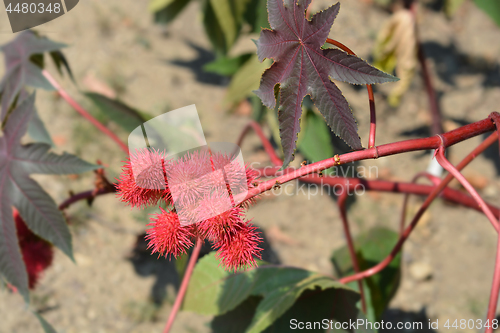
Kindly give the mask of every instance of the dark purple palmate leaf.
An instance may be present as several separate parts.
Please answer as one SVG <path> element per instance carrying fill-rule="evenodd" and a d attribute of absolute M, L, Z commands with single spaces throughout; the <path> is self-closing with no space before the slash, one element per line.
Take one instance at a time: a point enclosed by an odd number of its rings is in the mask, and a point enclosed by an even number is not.
<path fill-rule="evenodd" d="M 31 231 L 54 244 L 72 259 L 73 255 L 71 235 L 63 215 L 51 197 L 29 175 L 34 174 L 76 174 L 96 169 L 98 166 L 86 162 L 73 155 L 67 154 L 57 155 L 51 152 L 49 145 L 41 143 L 21 145 L 20 140 L 26 132 L 31 117 L 33 117 L 35 96 L 33 94 L 22 101 L 12 112 L 8 118 L 3 134 L 0 138 L 0 276 L 4 276 L 8 282 L 15 286 L 24 298 L 28 301 L 28 279 L 18 242 L 12 207 L 16 208 Z"/>
<path fill-rule="evenodd" d="M 275 85 L 280 84 L 280 107 L 279 112 L 280 134 L 285 158 L 283 167 L 287 166 L 293 158 L 296 145 L 297 136 L 300 131 L 300 117 L 302 113 L 302 100 L 308 94 L 324 117 L 330 128 L 350 146 L 355 149 L 362 149 L 357 129 L 357 125 L 347 101 L 331 79 L 343 81 L 353 84 L 370 84 L 394 81 L 398 79 L 371 66 L 361 59 L 337 49 L 322 49 L 335 18 L 339 11 L 340 4 L 338 3 L 314 15 L 310 21 L 306 19 L 306 10 L 312 0 L 268 0 L 267 4 L 271 29 L 263 29 L 259 38 L 256 42 L 259 61 L 269 58 L 274 60 L 273 65 L 265 71 L 261 79 L 260 88 L 255 92 L 267 107 L 274 108 L 276 103 L 275 96 Z"/>
<path fill-rule="evenodd" d="M 7 44 L 0 46 L 0 51 L 4 53 L 5 57 L 5 76 L 0 82 L 0 92 L 2 95 L 0 107 L 0 116 L 3 121 L 9 107 L 14 101 L 16 96 L 20 93 L 24 86 L 28 86 L 48 90 L 54 89 L 42 73 L 42 69 L 33 63 L 30 59 L 32 55 L 56 51 L 67 45 L 55 42 L 45 38 L 37 36 L 34 32 L 28 30 L 18 34 L 16 38 Z"/>

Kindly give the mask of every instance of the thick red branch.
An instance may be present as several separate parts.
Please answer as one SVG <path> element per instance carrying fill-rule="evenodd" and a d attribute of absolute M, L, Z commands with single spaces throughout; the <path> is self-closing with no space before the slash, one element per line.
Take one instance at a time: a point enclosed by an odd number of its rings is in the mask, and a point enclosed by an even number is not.
<path fill-rule="evenodd" d="M 100 189 L 96 191 L 95 189 L 79 193 L 71 196 L 71 197 L 67 199 L 59 205 L 59 210 L 63 210 L 67 208 L 74 203 L 79 202 L 77 201 L 92 199 L 103 194 L 114 193 L 116 192 L 116 186 L 111 187 L 107 188 Z"/>
<path fill-rule="evenodd" d="M 486 329 L 485 333 L 493 333 L 493 326 L 492 324 L 495 317 L 497 308 L 499 295 L 500 291 L 500 234 L 499 232 L 497 243 L 497 248 L 495 264 L 494 269 L 494 273 L 489 301 L 487 315 L 487 319 L 490 324 L 490 326 Z M 495 124 L 497 129 L 496 133 L 499 141 L 499 148 L 500 146 L 500 114 L 496 113 L 491 113 L 490 117 Z"/>
<path fill-rule="evenodd" d="M 162 333 L 169 333 L 175 320 L 176 315 L 180 308 L 189 284 L 190 279 L 194 270 L 194 268 L 199 256 L 201 248 L 203 244 L 203 239 L 197 238 L 195 246 L 192 252 L 185 272 L 175 301 L 170 313 L 168 320 L 164 329 Z"/>
<path fill-rule="evenodd" d="M 374 159 L 385 156 L 414 151 L 437 149 L 443 144 L 445 148 L 470 138 L 495 130 L 495 126 L 492 119 L 488 118 L 483 120 L 470 124 L 461 127 L 452 131 L 442 134 L 441 137 L 437 136 L 427 138 L 402 141 L 383 145 L 359 151 L 352 152 L 341 155 L 337 155 L 331 158 L 304 166 L 275 178 L 262 183 L 259 186 L 249 190 L 246 199 L 252 198 L 260 194 L 273 188 L 277 182 L 282 184 L 301 177 L 311 174 L 316 173 L 334 166 L 367 159 Z"/>
<path fill-rule="evenodd" d="M 330 186 L 335 193 L 337 187 L 339 191 L 347 191 L 353 193 L 357 187 L 361 187 L 367 191 L 373 191 L 411 194 L 423 196 L 430 194 L 435 187 L 431 185 L 418 184 L 405 182 L 397 182 L 382 180 L 367 180 L 359 178 L 329 177 L 320 177 L 316 175 L 308 175 L 298 179 L 307 183 Z M 480 211 L 481 209 L 473 198 L 460 191 L 446 187 L 440 195 L 443 199 Z M 269 167 L 262 169 L 257 169 L 262 177 L 272 177 L 279 173 L 279 167 Z M 492 205 L 487 203 L 488 207 L 492 210 L 493 214 L 498 217 L 500 216 L 500 209 Z"/>
<path fill-rule="evenodd" d="M 247 199 L 251 198 L 271 189 L 277 181 L 281 184 L 299 178 L 303 181 L 313 183 L 320 183 L 332 186 L 347 184 L 352 191 L 359 183 L 367 190 L 381 191 L 399 193 L 407 193 L 419 195 L 427 195 L 432 192 L 433 186 L 376 180 L 365 180 L 357 178 L 318 177 L 315 173 L 334 166 L 360 160 L 392 155 L 408 151 L 426 150 L 439 148 L 442 140 L 437 136 L 423 139 L 415 139 L 388 144 L 360 151 L 348 153 L 304 166 L 299 169 L 287 169 L 280 173 L 280 176 L 262 183 L 248 192 Z M 467 125 L 442 135 L 444 145 L 447 147 L 472 137 L 494 130 L 495 126 L 490 118 Z M 465 194 L 445 187 L 442 194 L 443 198 L 477 210 L 480 209 L 475 201 Z M 109 190 L 101 190 L 96 193 L 92 191 L 83 192 L 71 197 L 60 205 L 60 209 L 64 209 L 75 202 L 110 192 Z M 275 176 L 280 167 L 272 167 L 259 170 L 261 176 Z M 263 134 L 258 125 L 253 124 L 252 128 L 256 129 L 264 144 L 266 151 L 270 152 L 272 147 L 267 147 L 266 143 L 267 139 Z M 496 133 L 483 142 L 478 148 L 489 145 L 499 137 Z M 467 164 L 480 153 L 474 152 L 461 162 Z M 498 208 L 488 205 L 495 216 L 499 216 Z M 275 155 L 275 164 L 281 165 L 281 160 Z M 460 164 L 456 167 L 461 170 Z"/>

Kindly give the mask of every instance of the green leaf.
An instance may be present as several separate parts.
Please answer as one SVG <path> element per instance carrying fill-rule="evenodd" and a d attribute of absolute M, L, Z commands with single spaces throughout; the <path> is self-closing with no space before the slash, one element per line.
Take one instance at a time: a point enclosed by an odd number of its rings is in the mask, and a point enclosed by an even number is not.
<path fill-rule="evenodd" d="M 450 17 L 454 15 L 455 13 L 465 1 L 466 0 L 445 0 L 444 9 L 445 12 L 448 17 Z"/>
<path fill-rule="evenodd" d="M 315 273 L 309 272 L 304 270 L 288 268 L 281 268 L 279 269 L 270 269 L 263 278 L 262 285 L 265 289 L 261 291 L 265 296 L 263 300 L 258 306 L 254 317 L 250 326 L 247 330 L 248 333 L 257 333 L 268 327 L 290 308 L 304 291 L 319 288 L 323 290 L 331 288 L 349 290 L 348 288 L 328 277 Z M 330 302 L 334 303 L 343 301 L 343 298 L 338 296 L 330 298 Z M 353 293 L 349 296 L 354 299 L 351 306 L 353 307 L 358 298 L 357 294 Z"/>
<path fill-rule="evenodd" d="M 148 7 L 149 10 L 154 13 L 159 11 L 172 4 L 175 0 L 151 0 Z"/>
<path fill-rule="evenodd" d="M 213 253 L 201 259 L 195 269 L 184 302 L 184 309 L 208 315 L 222 315 L 234 309 L 252 295 L 263 297 L 256 308 L 254 316 L 246 332 L 260 332 L 270 326 L 289 310 L 305 290 L 323 290 L 332 289 L 339 293 L 333 298 L 329 298 L 330 302 L 342 303 L 345 309 L 354 309 L 354 305 L 359 298 L 358 294 L 351 289 L 326 276 L 299 268 L 265 265 L 242 273 L 232 274 L 221 268 Z"/>
<path fill-rule="evenodd" d="M 32 57 L 31 55 L 29 60 L 34 64 L 40 68 L 43 69 L 45 66 L 44 58 L 44 54 L 42 53 L 40 54 L 33 54 Z"/>
<path fill-rule="evenodd" d="M 382 314 L 388 305 L 398 288 L 400 279 L 400 255 L 398 254 L 388 266 L 379 273 L 368 278 L 363 281 L 365 290 L 367 295 L 368 311 L 368 317 L 372 322 L 380 320 Z M 380 227 L 376 227 L 362 234 L 355 238 L 354 242 L 358 260 L 361 270 L 365 270 L 374 266 L 383 260 L 390 252 L 395 245 L 400 236 L 392 230 Z M 349 253 L 348 248 L 345 246 L 335 251 L 331 259 L 334 265 L 336 272 L 339 277 L 349 275 L 354 273 Z M 350 286 L 357 291 L 357 283 L 351 283 Z"/>
<path fill-rule="evenodd" d="M 270 60 L 266 60 L 260 64 L 256 55 L 253 55 L 234 75 L 230 83 L 224 100 L 226 104 L 234 105 L 252 94 L 252 91 L 259 87 L 260 78 L 265 69 L 271 65 L 272 61 Z"/>
<path fill-rule="evenodd" d="M 199 260 L 192 275 L 188 290 L 187 290 L 183 305 L 184 310 L 193 311 L 201 314 L 212 315 L 216 315 L 223 314 L 234 308 L 240 303 L 250 296 L 251 280 L 250 275 L 255 273 L 255 269 L 243 274 L 232 274 L 226 271 L 220 265 L 219 261 L 215 257 L 213 252 Z M 230 293 L 231 290 L 238 290 L 238 292 Z"/>
<path fill-rule="evenodd" d="M 323 290 L 316 288 L 311 290 L 306 290 L 288 311 L 263 332 L 270 333 L 289 332 L 291 328 L 291 323 L 298 322 L 311 323 L 318 322 L 322 324 L 322 327 L 313 328 L 306 331 L 323 332 L 351 332 L 351 330 L 335 329 L 335 322 L 344 323 L 349 322 L 349 320 L 354 321 L 362 315 L 356 307 L 356 303 L 359 298 L 356 294 L 347 294 L 344 290 L 331 288 Z M 329 321 L 327 329 L 324 319 L 333 320 L 333 328 Z M 354 332 L 361 332 L 361 330 L 354 330 Z"/>
<path fill-rule="evenodd" d="M 355 305 L 358 297 L 346 298 L 343 290 L 329 289 L 321 291 L 318 287 L 314 290 L 306 290 L 299 298 L 289 310 L 275 321 L 272 325 L 265 329 L 262 333 L 277 333 L 288 332 L 294 327 L 290 324 L 295 324 L 299 322 L 310 323 L 318 322 L 322 324 L 320 329 L 312 329 L 307 331 L 322 332 L 351 332 L 351 330 L 339 330 L 335 329 L 335 323 L 342 323 L 365 318 Z M 262 297 L 251 296 L 242 303 L 232 310 L 223 315 L 217 316 L 211 322 L 212 333 L 240 333 L 246 331 L 255 313 L 259 303 Z M 374 332 L 371 330 L 364 330 L 364 327 L 353 331 L 358 332 Z M 333 322 L 333 330 L 329 330 L 331 327 L 331 319 Z M 339 302 L 331 302 L 338 299 L 343 299 Z M 328 324 L 323 323 L 325 319 L 328 320 Z M 329 326 L 327 330 L 326 325 Z"/>
<path fill-rule="evenodd" d="M 302 125 L 304 129 L 299 135 L 298 144 L 298 148 L 308 161 L 315 162 L 320 161 L 332 157 L 334 154 L 334 150 L 331 142 L 330 131 L 322 116 L 316 113 L 310 108 L 306 108 L 305 114 Z"/>
<path fill-rule="evenodd" d="M 228 49 L 229 49 L 236 39 L 238 32 L 238 23 L 234 14 L 232 7 L 231 0 L 209 0 L 213 9 L 218 22 L 224 35 L 226 44 Z"/>
<path fill-rule="evenodd" d="M 214 73 L 225 76 L 230 76 L 234 74 L 251 58 L 252 54 L 244 54 L 234 57 L 222 57 L 204 65 L 203 70 L 209 72 Z"/>
<path fill-rule="evenodd" d="M 149 6 L 149 10 L 154 13 L 155 17 L 155 22 L 163 24 L 167 24 L 174 20 L 179 13 L 186 7 L 190 0 L 152 0 Z"/>
<path fill-rule="evenodd" d="M 216 15 L 213 7 L 210 0 L 205 0 L 203 10 L 204 13 L 203 22 L 205 29 L 205 31 L 213 47 L 215 52 L 218 57 L 224 56 L 228 51 L 228 46 L 226 42 L 225 34 L 220 24 Z"/>
<path fill-rule="evenodd" d="M 120 126 L 126 131 L 131 132 L 138 126 L 151 119 L 151 116 L 132 108 L 117 100 L 114 100 L 97 93 L 85 93 L 84 95 L 90 99 L 101 113 L 105 115 Z"/>
<path fill-rule="evenodd" d="M 184 253 L 179 256 L 179 257 L 175 259 L 175 267 L 179 277 L 179 280 L 182 281 L 185 271 L 187 267 L 189 256 L 187 253 Z"/>
<path fill-rule="evenodd" d="M 241 303 L 234 309 L 224 314 L 215 317 L 210 324 L 213 333 L 239 333 L 244 332 L 250 324 L 255 313 L 257 307 L 262 298 L 263 297 L 251 296 Z"/>
<path fill-rule="evenodd" d="M 266 5 L 266 0 L 250 0 L 244 13 L 244 18 L 246 22 L 250 24 L 253 33 L 259 33 L 263 29 L 270 29 L 267 14 L 268 16 Z"/>
<path fill-rule="evenodd" d="M 55 64 L 58 71 L 60 75 L 63 75 L 62 68 L 64 67 L 72 81 L 75 82 L 75 80 L 72 71 L 66 58 L 62 52 L 58 50 L 52 52 L 50 52 L 50 55 Z"/>
<path fill-rule="evenodd" d="M 271 130 L 271 134 L 279 149 L 279 151 L 282 151 L 279 128 L 278 115 L 278 107 L 273 108 L 275 109 L 271 109 L 267 108 L 266 117 L 266 119 L 267 123 Z"/>
<path fill-rule="evenodd" d="M 57 331 L 53 328 L 51 324 L 46 321 L 41 315 L 36 312 L 33 311 L 33 314 L 36 316 L 40 323 L 45 333 L 57 333 Z"/>
<path fill-rule="evenodd" d="M 389 7 L 396 1 L 394 0 L 374 0 L 375 4 L 382 7 L 389 9 Z"/>
<path fill-rule="evenodd" d="M 216 55 L 219 56 L 225 56 L 236 40 L 240 32 L 243 20 L 243 14 L 249 0 L 205 0 L 203 9 L 204 15 L 204 19 L 203 21 L 206 32 L 214 48 Z"/>
<path fill-rule="evenodd" d="M 254 121 L 258 122 L 262 122 L 267 112 L 267 107 L 264 106 L 256 95 L 250 96 L 249 95 L 251 105 L 252 107 L 252 113 L 251 117 Z"/>
<path fill-rule="evenodd" d="M 495 23 L 499 26 L 500 26 L 500 1 L 496 0 L 474 0 L 475 4 L 492 18 Z"/>

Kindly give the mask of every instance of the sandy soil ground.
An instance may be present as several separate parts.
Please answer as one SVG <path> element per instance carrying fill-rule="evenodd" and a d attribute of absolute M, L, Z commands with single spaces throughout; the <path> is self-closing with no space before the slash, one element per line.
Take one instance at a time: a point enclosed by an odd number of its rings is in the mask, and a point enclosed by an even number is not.
<path fill-rule="evenodd" d="M 65 52 L 72 66 L 78 87 L 66 78 L 60 80 L 71 94 L 86 107 L 92 108 L 77 89 L 85 90 L 85 79 L 91 77 L 110 85 L 127 104 L 155 115 L 196 103 L 208 141 L 235 141 L 247 121 L 246 117 L 228 114 L 222 103 L 227 87 L 227 79 L 203 73 L 200 66 L 214 58 L 202 27 L 198 3 L 194 1 L 166 32 L 153 24 L 145 2 L 126 0 L 86 0 L 67 15 L 38 29 L 42 34 L 69 45 Z M 76 265 L 59 252 L 33 295 L 33 303 L 60 332 L 160 332 L 167 318 L 178 281 L 168 274 L 170 267 L 167 261 L 141 256 L 129 260 L 137 235 L 144 232 L 147 215 L 123 206 L 112 194 L 98 198 L 90 210 L 82 202 L 68 209 L 73 234 Z M 402 284 L 390 307 L 390 316 L 411 320 L 430 318 L 434 320 L 485 318 L 495 256 L 496 236 L 485 217 L 474 211 L 436 201 L 404 248 Z M 422 9 L 420 19 L 421 35 L 433 74 L 448 130 L 460 123 L 481 120 L 497 108 L 500 97 L 500 31 L 488 17 L 468 1 L 451 21 L 428 7 Z M 329 254 L 344 243 L 339 215 L 331 197 L 299 195 L 266 197 L 247 214 L 270 235 L 269 242 L 282 263 L 327 273 L 333 272 Z M 110 140 L 98 133 L 52 92 L 39 91 L 36 103 L 57 145 L 57 151 L 70 151 L 90 161 L 101 160 L 106 166 L 109 177 L 117 177 L 124 156 Z M 427 100 L 421 78 L 416 78 L 398 109 L 389 108 L 383 97 L 390 87 L 380 86 L 376 95 L 378 111 L 378 145 L 425 134 L 415 129 L 425 128 L 429 121 Z M 363 58 L 369 58 L 377 31 L 388 17 L 388 13 L 374 9 L 363 1 L 345 0 L 330 35 L 348 45 Z M 355 235 L 377 224 L 397 229 L 402 201 L 402 195 L 368 193 L 359 197 L 348 212 Z M 0 332 L 40 332 L 39 323 L 25 309 L 21 297 L 0 290 Z M 409 181 L 417 171 L 425 170 L 429 161 L 429 154 L 413 153 L 360 163 L 365 166 L 378 166 L 378 179 L 395 179 Z M 481 156 L 467 169 L 466 174 L 480 181 L 488 180 L 481 192 L 490 202 L 498 203 L 500 184 L 494 159 Z M 64 200 L 70 190 L 77 192 L 92 188 L 91 174 L 76 179 L 65 177 L 36 177 L 58 203 Z M 362 142 L 367 142 L 368 124 L 368 105 L 365 91 L 340 84 L 359 122 Z M 209 332 L 206 324 L 211 318 L 181 311 L 172 332 Z M 267 163 L 256 138 L 250 137 L 243 147 L 245 161 Z M 456 163 L 480 142 L 478 138 L 451 148 L 449 158 Z M 12 39 L 5 12 L 0 11 L 0 44 Z M 249 39 L 239 41 L 238 50 L 253 50 L 253 43 Z M 330 1 L 315 0 L 314 9 L 326 8 Z M 157 307 L 153 300 L 166 292 L 166 302 Z M 420 200 L 413 197 L 411 206 L 414 212 Z M 125 139 L 127 134 L 115 128 Z"/>

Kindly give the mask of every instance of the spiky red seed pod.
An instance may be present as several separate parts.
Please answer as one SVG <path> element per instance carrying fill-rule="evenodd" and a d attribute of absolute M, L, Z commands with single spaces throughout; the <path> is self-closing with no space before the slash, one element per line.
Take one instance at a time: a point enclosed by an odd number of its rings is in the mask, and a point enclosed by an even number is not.
<path fill-rule="evenodd" d="M 215 169 L 224 169 L 224 175 L 228 182 L 228 190 L 231 194 L 240 199 L 241 200 L 235 203 L 242 205 L 243 208 L 247 209 L 257 201 L 253 198 L 241 202 L 242 198 L 237 195 L 239 194 L 246 193 L 248 189 L 253 188 L 255 183 L 259 177 L 259 173 L 247 165 L 243 167 L 238 159 L 232 160 L 230 156 L 222 154 L 214 154 L 212 158 L 213 158 Z"/>
<path fill-rule="evenodd" d="M 216 242 L 227 237 L 231 237 L 231 235 L 237 232 L 237 224 L 243 223 L 244 215 L 244 211 L 240 206 L 236 206 L 214 217 L 205 220 L 199 223 L 198 228 L 201 235 L 211 241 Z"/>
<path fill-rule="evenodd" d="M 206 150 L 187 152 L 185 155 L 175 160 L 170 161 L 165 167 L 168 181 L 173 193 L 174 200 L 176 205 L 189 205 L 194 203 L 211 191 L 212 188 L 220 186 L 221 180 L 217 180 L 214 175 L 209 152 Z"/>
<path fill-rule="evenodd" d="M 252 225 L 248 222 L 240 223 L 236 226 L 236 231 L 228 237 L 225 237 L 215 244 L 215 248 L 219 248 L 216 255 L 217 257 L 226 268 L 227 270 L 234 271 L 249 267 L 256 266 L 256 262 L 255 258 L 261 259 L 261 253 L 262 249 L 258 247 L 258 243 L 262 241 L 262 239 L 256 230 L 257 228 Z"/>
<path fill-rule="evenodd" d="M 186 253 L 186 250 L 194 244 L 192 240 L 194 237 L 193 226 L 181 226 L 177 214 L 174 212 L 166 211 L 160 207 L 161 213 L 151 218 L 152 223 L 148 224 L 151 228 L 147 230 L 148 249 L 152 249 L 152 253 L 157 253 L 166 257 L 172 255 L 176 258 L 181 254 Z"/>
<path fill-rule="evenodd" d="M 218 154 L 214 154 L 212 158 L 215 170 L 219 170 L 223 171 L 225 178 L 230 186 L 232 191 L 236 194 L 241 193 L 247 190 L 247 181 L 246 177 L 245 166 L 241 164 L 241 161 L 237 159 L 233 159 L 230 155 L 220 153 Z"/>
<path fill-rule="evenodd" d="M 117 196 L 119 196 L 121 201 L 126 203 L 134 207 L 143 207 L 156 204 L 162 199 L 171 203 L 171 194 L 165 179 L 164 170 L 163 154 L 158 151 L 145 149 L 143 150 L 138 150 L 129 157 L 122 168 L 122 172 L 116 186 L 117 190 Z"/>
<path fill-rule="evenodd" d="M 247 184 L 248 188 L 256 187 L 255 186 L 255 185 L 259 177 L 259 172 L 254 169 L 253 169 L 248 166 L 246 166 L 246 172 Z"/>
<path fill-rule="evenodd" d="M 235 270 L 256 264 L 255 258 L 261 258 L 259 244 L 261 240 L 254 226 L 244 221 L 244 211 L 253 201 L 235 202 L 235 197 L 245 195 L 247 187 L 254 187 L 259 173 L 247 167 L 242 168 L 238 161 L 232 161 L 229 157 L 222 154 L 211 154 L 208 150 L 191 152 L 176 160 L 163 160 L 164 153 L 153 150 L 138 151 L 126 162 L 117 188 L 122 200 L 135 207 L 157 204 L 160 199 L 173 200 L 183 222 L 186 218 L 194 223 L 182 226 L 177 213 L 161 209 L 161 213 L 152 218 L 147 231 L 148 248 L 160 255 L 177 257 L 193 245 L 195 235 L 216 242 L 215 247 L 219 249 L 217 255 L 228 270 Z M 174 192 L 175 200 L 171 199 Z"/>
<path fill-rule="evenodd" d="M 27 270 L 29 287 L 30 289 L 34 289 L 43 272 L 51 265 L 53 258 L 53 246 L 48 242 L 39 237 L 30 230 L 19 214 L 17 210 L 14 210 L 13 214 L 16 225 L 17 233 L 24 262 Z"/>
<path fill-rule="evenodd" d="M 250 189 L 255 187 L 259 184 L 257 182 L 259 178 L 259 172 L 247 166 L 246 167 L 246 171 L 245 169 L 247 182 L 248 189 Z M 256 197 L 254 197 L 243 201 L 240 205 L 243 209 L 247 209 L 249 208 L 257 202 Z"/>

